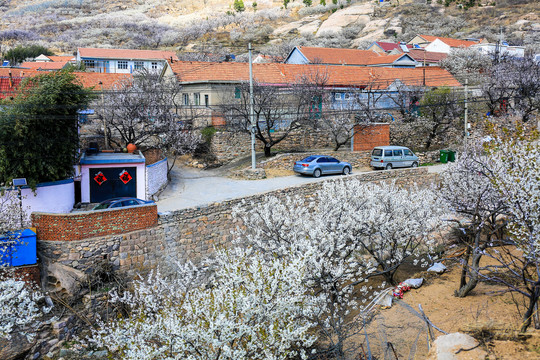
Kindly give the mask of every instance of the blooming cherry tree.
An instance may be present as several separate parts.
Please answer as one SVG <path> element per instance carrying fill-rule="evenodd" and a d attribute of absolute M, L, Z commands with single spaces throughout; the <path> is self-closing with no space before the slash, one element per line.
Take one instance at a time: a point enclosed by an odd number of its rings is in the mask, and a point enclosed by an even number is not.
<path fill-rule="evenodd" d="M 306 257 L 309 270 L 305 282 L 308 287 L 325 294 L 328 301 L 326 308 L 317 317 L 322 343 L 328 343 L 328 352 L 340 359 L 346 358 L 345 341 L 362 328 L 354 321 L 360 318 L 350 316 L 351 311 L 362 310 L 359 304 L 368 298 L 371 289 L 360 285 L 375 275 L 383 275 L 389 282 L 394 282 L 394 274 L 401 264 L 411 256 L 419 254 L 421 250 L 428 251 L 434 243 L 431 235 L 441 224 L 439 218 L 444 213 L 431 190 L 407 190 L 398 188 L 395 184 L 370 184 L 352 180 L 345 182 L 340 181 L 324 183 L 311 201 L 299 196 L 280 200 L 272 196 L 256 206 L 247 214 L 239 207 L 234 214 L 242 219 L 244 227 L 238 230 L 239 241 L 250 244 L 268 254 L 291 261 L 300 256 Z"/>
<path fill-rule="evenodd" d="M 456 222 L 467 247 L 462 263 L 462 274 L 459 289 L 455 295 L 459 297 L 464 297 L 475 288 L 478 282 L 478 271 L 484 250 L 500 240 L 507 221 L 500 217 L 506 213 L 506 206 L 505 202 L 496 188 L 492 180 L 495 174 L 502 172 L 501 163 L 489 155 L 482 142 L 472 142 L 460 155 L 456 162 L 448 164 L 441 174 L 441 183 L 438 193 L 439 198 L 457 215 L 451 220 Z"/>
<path fill-rule="evenodd" d="M 180 266 L 175 278 L 165 278 L 159 272 L 152 274 L 144 281 L 136 281 L 134 292 L 121 295 L 113 293 L 113 300 L 129 305 L 129 315 L 107 324 L 102 323 L 100 329 L 94 332 L 90 342 L 109 350 L 110 354 L 125 359 L 278 359 L 287 359 L 294 356 L 307 357 L 303 350 L 312 345 L 316 339 L 312 331 L 314 324 L 308 319 L 326 303 L 322 295 L 314 295 L 307 291 L 302 281 L 307 276 L 305 260 L 302 256 L 289 263 L 277 258 L 272 258 L 251 249 L 218 250 L 215 259 L 207 264 L 214 272 L 207 285 L 202 283 L 203 275 L 190 265 Z"/>
<path fill-rule="evenodd" d="M 505 241 L 506 246 L 497 251 L 486 252 L 492 259 L 496 260 L 497 264 L 484 267 L 481 276 L 491 281 L 495 281 L 507 286 L 510 291 L 519 293 L 529 300 L 524 314 L 521 331 L 526 331 L 531 322 L 531 318 L 540 295 L 540 146 L 537 141 L 526 139 L 519 132 L 508 139 L 495 139 L 490 155 L 500 166 L 500 170 L 493 174 L 492 180 L 495 187 L 506 204 L 509 224 L 509 238 Z"/>

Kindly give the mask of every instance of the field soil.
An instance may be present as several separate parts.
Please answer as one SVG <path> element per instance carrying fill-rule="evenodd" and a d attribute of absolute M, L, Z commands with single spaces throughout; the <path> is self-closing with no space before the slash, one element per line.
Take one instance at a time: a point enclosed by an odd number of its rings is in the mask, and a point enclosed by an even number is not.
<path fill-rule="evenodd" d="M 518 330 L 521 323 L 521 316 L 516 307 L 514 300 L 521 301 L 521 296 L 502 292 L 505 287 L 481 282 L 466 298 L 456 298 L 453 293 L 459 285 L 460 271 L 459 264 L 446 263 L 448 270 L 440 275 L 423 272 L 412 277 L 425 277 L 425 282 L 423 286 L 405 293 L 403 300 L 395 301 L 391 309 L 380 309 L 367 330 L 373 339 L 379 339 L 371 344 L 371 349 L 376 349 L 383 340 L 391 342 L 399 359 L 425 359 L 428 353 L 426 325 L 411 310 L 419 311 L 419 304 L 433 324 L 448 333 L 459 332 L 467 333 L 480 341 L 482 348 L 488 352 L 489 359 L 527 360 L 540 359 L 540 330 L 534 329 L 534 323 L 525 335 L 518 335 Z M 434 329 L 435 338 L 443 334 Z M 402 272 L 400 279 L 405 279 Z M 359 342 L 366 342 L 359 338 Z"/>

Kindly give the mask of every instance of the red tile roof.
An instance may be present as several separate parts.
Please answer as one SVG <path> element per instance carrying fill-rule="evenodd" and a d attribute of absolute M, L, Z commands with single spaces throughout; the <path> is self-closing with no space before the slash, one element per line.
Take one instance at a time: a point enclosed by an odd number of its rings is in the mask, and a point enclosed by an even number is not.
<path fill-rule="evenodd" d="M 33 69 L 38 70 L 59 70 L 61 69 L 66 65 L 67 61 L 61 62 L 37 62 L 31 61 L 33 62 L 24 62 L 18 67 L 25 68 Z"/>
<path fill-rule="evenodd" d="M 119 84 L 124 79 L 128 79 L 132 78 L 132 74 L 110 73 L 81 72 L 75 72 L 74 74 L 85 88 L 92 88 L 95 90 L 101 90 L 101 86 L 103 86 L 103 89 L 109 90 L 114 88 L 114 86 Z"/>
<path fill-rule="evenodd" d="M 62 56 L 53 55 L 49 56 L 46 56 L 53 62 L 65 62 L 74 61 L 77 59 L 73 56 Z"/>
<path fill-rule="evenodd" d="M 451 47 L 468 47 L 475 44 L 477 44 L 481 41 L 476 41 L 462 40 L 450 38 L 442 37 L 427 35 L 418 35 L 427 41 L 428 42 L 432 42 L 438 39 Z"/>
<path fill-rule="evenodd" d="M 391 50 L 397 49 L 401 49 L 399 43 L 381 42 L 376 42 L 376 44 L 380 47 L 386 52 L 393 51 Z M 412 48 L 413 46 L 414 45 L 406 44 L 407 48 Z"/>
<path fill-rule="evenodd" d="M 0 99 L 2 99 L 13 96 L 17 90 L 18 87 L 23 78 L 19 77 L 13 77 L 9 78 L 9 77 L 0 76 Z"/>
<path fill-rule="evenodd" d="M 396 57 L 395 55 L 382 55 L 376 52 L 369 50 L 348 49 L 334 48 L 304 47 L 297 47 L 306 58 L 312 63 L 332 64 L 341 65 L 369 65 L 390 64 L 396 60 L 400 55 Z"/>
<path fill-rule="evenodd" d="M 171 57 L 175 61 L 179 59 L 174 51 L 148 50 L 113 49 L 91 48 L 78 48 L 78 51 L 81 57 L 86 58 L 98 58 L 121 59 L 138 59 L 153 60 L 157 59 L 160 60 L 165 59 L 170 61 Z"/>
<path fill-rule="evenodd" d="M 411 49 L 407 54 L 417 61 L 421 63 L 425 60 L 424 59 L 428 62 L 433 63 L 437 63 L 445 59 L 445 58 L 449 55 L 445 53 L 425 51 L 421 49 Z"/>
<path fill-rule="evenodd" d="M 298 83 L 303 75 L 322 73 L 328 74 L 327 86 L 363 87 L 373 84 L 380 88 L 385 88 L 398 79 L 407 85 L 418 86 L 422 85 L 424 81 L 424 68 L 398 68 L 316 65 L 301 65 L 269 63 L 267 64 L 253 64 L 254 79 L 260 83 L 282 85 Z M 180 82 L 187 83 L 202 83 L 206 82 L 225 83 L 237 83 L 249 80 L 249 63 L 233 63 L 225 62 L 221 63 L 209 62 L 174 62 L 169 64 Z M 460 86 L 461 84 L 447 71 L 438 67 L 425 67 L 425 84 L 430 87 L 441 86 Z"/>
<path fill-rule="evenodd" d="M 104 73 L 82 72 L 73 72 L 84 88 L 91 88 L 95 90 L 101 90 L 101 82 L 104 89 L 108 90 L 113 89 L 116 84 L 119 84 L 122 79 L 127 78 L 131 78 L 131 74 Z M 31 69 L 7 68 L 0 68 L 0 98 L 3 98 L 15 92 L 21 80 L 25 78 L 43 74 L 42 72 Z M 12 82 L 8 81 L 11 76 Z"/>

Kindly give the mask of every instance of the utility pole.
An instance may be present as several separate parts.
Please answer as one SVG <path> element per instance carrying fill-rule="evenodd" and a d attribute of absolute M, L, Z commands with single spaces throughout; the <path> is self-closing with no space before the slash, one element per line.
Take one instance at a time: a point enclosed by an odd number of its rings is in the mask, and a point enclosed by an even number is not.
<path fill-rule="evenodd" d="M 102 114 L 104 130 L 104 134 L 105 148 L 107 151 L 109 148 L 108 133 L 106 116 L 104 114 L 104 99 L 103 84 L 101 81 L 99 82 L 101 89 L 101 96 Z"/>
<path fill-rule="evenodd" d="M 468 79 L 466 78 L 465 80 L 464 97 L 464 144 L 466 144 L 469 133 L 468 135 Z"/>
<path fill-rule="evenodd" d="M 248 44 L 249 62 L 249 82 L 250 90 L 249 88 L 250 94 L 250 108 L 251 130 L 251 147 L 252 167 L 253 171 L 256 167 L 256 163 L 255 142 L 255 132 L 254 109 L 253 85 L 252 53 L 251 43 Z"/>

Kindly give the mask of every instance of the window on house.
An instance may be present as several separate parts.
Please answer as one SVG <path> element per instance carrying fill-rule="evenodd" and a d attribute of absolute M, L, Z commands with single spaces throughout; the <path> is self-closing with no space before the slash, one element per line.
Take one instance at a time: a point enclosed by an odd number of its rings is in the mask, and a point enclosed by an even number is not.
<path fill-rule="evenodd" d="M 204 96 L 204 104 L 207 108 L 209 105 L 209 96 L 210 95 L 206 94 Z"/>
<path fill-rule="evenodd" d="M 341 100 L 342 98 L 342 93 L 335 93 L 334 98 L 335 96 L 335 100 Z"/>
<path fill-rule="evenodd" d="M 86 68 L 95 68 L 96 64 L 95 65 L 95 60 L 83 60 L 83 62 Z"/>
<path fill-rule="evenodd" d="M 351 98 L 351 94 L 349 93 L 345 93 L 344 95 L 344 99 L 346 100 L 350 100 Z"/>
<path fill-rule="evenodd" d="M 141 70 L 145 68 L 144 66 L 144 62 L 142 61 L 135 61 L 134 64 L 134 69 L 137 70 Z"/>
<path fill-rule="evenodd" d="M 118 69 L 122 69 L 124 70 L 128 69 L 128 62 L 126 61 L 118 61 Z"/>
<path fill-rule="evenodd" d="M 182 96 L 182 101 L 183 105 L 189 105 L 189 94 L 183 93 Z"/>
<path fill-rule="evenodd" d="M 158 62 L 152 62 L 151 65 L 151 69 L 153 70 L 157 70 L 158 68 Z"/>
<path fill-rule="evenodd" d="M 199 104 L 200 106 L 200 93 L 194 93 L 193 95 L 194 101 L 194 105 L 198 106 Z"/>
<path fill-rule="evenodd" d="M 241 91 L 240 87 L 235 87 L 235 99 L 240 99 L 241 97 Z"/>

